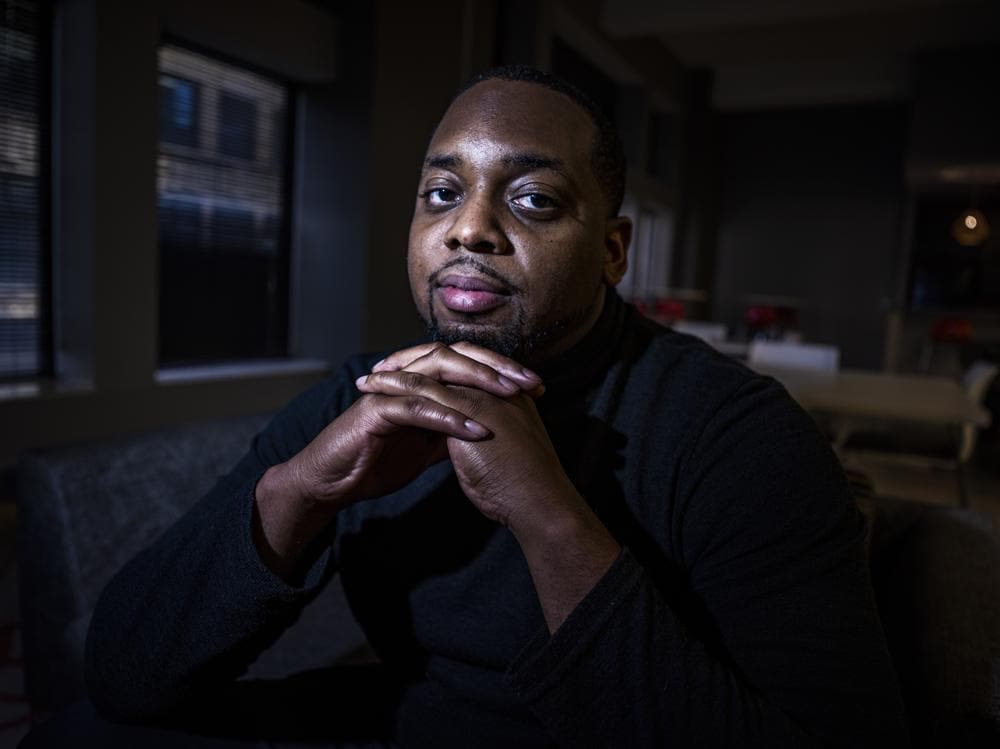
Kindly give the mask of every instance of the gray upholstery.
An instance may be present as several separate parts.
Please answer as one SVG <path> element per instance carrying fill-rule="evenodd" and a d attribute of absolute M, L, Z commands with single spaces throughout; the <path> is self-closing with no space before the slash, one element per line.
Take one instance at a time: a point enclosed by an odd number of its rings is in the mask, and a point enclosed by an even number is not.
<path fill-rule="evenodd" d="M 875 499 L 868 508 L 871 520 L 870 562 L 880 613 L 907 707 L 915 746 L 961 747 L 1000 746 L 1000 543 L 990 517 L 968 510 L 943 506 L 931 506 L 903 500 Z"/>
<path fill-rule="evenodd" d="M 88 624 L 99 594 L 112 575 L 137 552 L 151 542 L 232 467 L 249 446 L 253 435 L 266 424 L 267 416 L 254 416 L 177 428 L 85 446 L 27 453 L 18 462 L 18 558 L 26 692 L 36 720 L 84 696 L 82 654 Z M 252 667 L 251 676 L 279 676 L 312 667 L 328 665 L 366 643 L 347 606 L 337 579 L 308 607 L 299 621 Z"/>

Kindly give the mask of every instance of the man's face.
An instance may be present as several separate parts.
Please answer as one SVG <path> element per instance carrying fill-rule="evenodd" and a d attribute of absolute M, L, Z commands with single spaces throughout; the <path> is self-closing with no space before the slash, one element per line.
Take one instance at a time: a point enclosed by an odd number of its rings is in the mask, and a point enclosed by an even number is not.
<path fill-rule="evenodd" d="M 528 361 L 557 354 L 579 340 L 594 323 L 603 305 L 605 283 L 616 284 L 624 272 L 628 229 L 626 219 L 607 220 L 607 206 L 590 164 L 594 130 L 588 115 L 568 97 L 533 83 L 487 80 L 466 91 L 449 108 L 433 136 L 422 171 L 409 240 L 408 266 L 411 288 L 417 308 L 434 336 L 449 343 L 464 339 Z"/>

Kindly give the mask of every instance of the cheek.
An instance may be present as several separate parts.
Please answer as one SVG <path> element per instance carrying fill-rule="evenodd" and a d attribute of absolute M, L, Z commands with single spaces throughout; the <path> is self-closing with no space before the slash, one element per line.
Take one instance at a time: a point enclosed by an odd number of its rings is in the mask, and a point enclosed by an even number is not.
<path fill-rule="evenodd" d="M 428 277 L 430 272 L 426 258 L 426 236 L 415 226 L 411 226 L 406 259 L 407 270 L 412 296 L 419 310 L 425 311 L 427 296 L 426 290 Z"/>
<path fill-rule="evenodd" d="M 540 237 L 536 245 L 540 251 L 532 254 L 530 261 L 537 272 L 554 273 L 567 282 L 578 281 L 596 274 L 600 275 L 603 265 L 603 245 L 593 242 L 593 234 L 588 235 L 582 231 L 568 232 L 553 232 L 548 236 Z"/>

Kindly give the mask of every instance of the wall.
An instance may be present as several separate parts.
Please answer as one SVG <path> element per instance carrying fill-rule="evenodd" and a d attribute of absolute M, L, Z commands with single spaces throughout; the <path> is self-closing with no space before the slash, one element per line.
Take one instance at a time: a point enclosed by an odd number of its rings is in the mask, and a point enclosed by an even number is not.
<path fill-rule="evenodd" d="M 377 4 L 376 24 L 377 32 L 373 109 L 372 195 L 371 242 L 367 258 L 367 304 L 363 324 L 365 348 L 372 350 L 396 346 L 419 335 L 423 328 L 411 299 L 405 264 L 409 230 L 423 158 L 433 130 L 462 79 L 463 2 L 456 0 L 435 3 L 435 13 L 428 13 L 424 4 L 383 0 Z M 442 40 L 449 40 L 442 50 Z"/>
<path fill-rule="evenodd" d="M 405 273 L 405 254 L 420 165 L 428 141 L 456 86 L 470 74 L 499 60 L 499 40 L 531 33 L 530 58 L 549 45 L 554 29 L 587 47 L 598 59 L 623 57 L 645 71 L 659 99 L 670 98 L 678 67 L 661 48 L 614 44 L 549 0 L 502 5 L 494 0 L 446 0 L 429 13 L 423 5 L 402 0 L 353 3 L 342 0 L 165 0 L 137 3 L 126 0 L 64 0 L 59 5 L 59 109 L 55 149 L 58 212 L 56 273 L 58 364 L 57 382 L 0 391 L 0 475 L 22 450 L 78 442 L 189 421 L 276 409 L 354 351 L 395 347 L 419 334 L 422 326 L 414 310 Z M 156 366 L 158 255 L 155 225 L 155 170 L 157 107 L 156 47 L 164 32 L 296 80 L 303 95 L 297 109 L 296 194 L 290 319 L 291 366 L 166 379 Z M 625 82 L 639 85 L 634 70 Z"/>
<path fill-rule="evenodd" d="M 53 136 L 55 239 L 57 381 L 0 389 L 0 471 L 8 469 L 21 450 L 82 441 L 188 421 L 272 410 L 322 376 L 332 362 L 359 346 L 363 284 L 359 286 L 370 213 L 368 181 L 370 82 L 359 90 L 343 83 L 358 71 L 345 67 L 337 50 L 351 50 L 348 61 L 370 69 L 370 29 L 355 27 L 350 42 L 338 45 L 337 17 L 313 4 L 291 0 L 214 1 L 180 0 L 136 4 L 127 0 L 68 0 L 58 5 L 54 68 L 57 103 Z M 307 89 L 298 126 L 314 135 L 300 158 L 325 157 L 325 170 L 301 170 L 312 200 L 299 208 L 297 233 L 302 252 L 313 263 L 298 273 L 326 279 L 321 288 L 304 294 L 293 336 L 295 361 L 285 365 L 242 372 L 165 379 L 157 370 L 158 250 L 156 232 L 156 160 L 158 119 L 156 49 L 163 34 L 199 44 L 291 79 Z M 349 191 L 340 171 L 361 176 Z M 338 222 L 334 204 L 344 212 Z"/>
<path fill-rule="evenodd" d="M 801 320 L 805 339 L 840 345 L 845 366 L 880 368 L 883 362 L 886 316 L 895 293 L 900 257 L 904 135 L 906 131 L 906 108 L 898 103 L 823 109 L 726 114 L 720 122 L 721 213 L 713 294 L 714 315 L 734 326 L 741 318 L 746 295 L 783 295 L 805 299 Z"/>

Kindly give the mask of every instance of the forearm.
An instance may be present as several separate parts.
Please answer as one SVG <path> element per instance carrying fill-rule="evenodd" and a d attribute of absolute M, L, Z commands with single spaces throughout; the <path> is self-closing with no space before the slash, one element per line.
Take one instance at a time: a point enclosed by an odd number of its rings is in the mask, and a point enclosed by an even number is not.
<path fill-rule="evenodd" d="M 262 650 L 266 649 L 297 616 L 303 604 L 326 577 L 326 563 L 317 564 L 302 588 L 292 588 L 265 568 L 250 539 L 253 478 L 241 477 L 243 481 L 220 485 L 160 539 L 121 570 L 104 591 L 93 616 L 86 648 L 86 676 L 91 699 L 106 717 L 122 721 L 152 720 L 174 714 L 210 691 L 239 677 Z"/>
<path fill-rule="evenodd" d="M 720 646 L 692 628 L 693 615 L 686 605 L 664 597 L 627 550 L 552 637 L 539 634 L 509 668 L 512 685 L 561 746 L 660 746 L 683 745 L 716 746 L 898 746 L 905 740 L 891 687 L 878 659 L 871 659 L 859 670 L 843 669 L 835 680 L 818 667 L 809 679 L 787 687 L 809 697 L 817 714 L 836 717 L 840 734 L 837 738 L 802 715 L 794 715 L 782 702 L 786 695 L 768 694 L 763 684 L 752 684 Z M 838 663 L 853 662 L 871 643 L 841 639 L 836 642 L 817 641 L 815 652 L 788 653 L 774 660 L 775 671 L 784 669 L 784 658 L 819 664 L 827 649 L 839 654 Z M 782 634 L 774 631 L 770 649 L 781 650 Z"/>
<path fill-rule="evenodd" d="M 562 511 L 551 517 L 538 515 L 523 525 L 514 525 L 511 529 L 519 543 L 527 561 L 549 632 L 554 633 L 569 615 L 603 577 L 621 552 L 619 545 L 592 511 L 570 486 L 563 492 L 569 492 L 573 508 Z"/>

